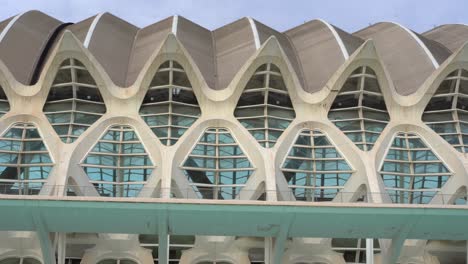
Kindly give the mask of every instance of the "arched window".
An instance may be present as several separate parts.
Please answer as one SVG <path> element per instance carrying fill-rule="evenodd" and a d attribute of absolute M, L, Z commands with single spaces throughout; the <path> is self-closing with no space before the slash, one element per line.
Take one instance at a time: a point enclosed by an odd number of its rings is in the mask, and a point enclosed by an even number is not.
<path fill-rule="evenodd" d="M 195 236 L 173 235 L 169 235 L 169 264 L 174 264 L 179 263 L 182 257 L 184 251 L 193 248 L 195 243 Z M 139 241 L 141 246 L 146 248 L 152 250 L 152 252 L 154 263 L 158 263 L 159 259 L 158 255 L 159 243 L 159 235 L 151 235 L 145 234 L 147 235 L 139 235 Z"/>
<path fill-rule="evenodd" d="M 83 64 L 79 61 L 75 59 L 66 59 L 60 66 L 52 85 L 45 104 L 43 110 L 49 121 L 63 142 L 70 143 L 74 141 L 106 112 L 106 108 L 99 90 L 94 80 Z"/>
<path fill-rule="evenodd" d="M 198 118 L 202 114 L 196 97 L 193 91 L 192 86 L 182 66 L 175 61 L 170 60 L 163 63 L 157 71 L 151 82 L 149 89 L 146 94 L 139 112 L 144 121 L 148 124 L 154 133 L 161 141 L 165 145 L 174 145 L 185 132 Z"/>
<path fill-rule="evenodd" d="M 332 247 L 334 251 L 338 252 L 343 254 L 343 257 L 346 263 L 352 264 L 359 263 L 366 263 L 366 247 L 367 239 L 339 238 L 333 238 L 332 241 Z M 374 239 L 373 242 L 374 254 L 377 254 L 381 252 L 380 245 L 378 239 Z"/>
<path fill-rule="evenodd" d="M 105 259 L 100 261 L 96 264 L 136 264 L 138 263 L 132 260 L 126 259 Z"/>
<path fill-rule="evenodd" d="M 248 82 L 237 104 L 234 115 L 239 121 L 255 138 L 261 145 L 268 148 L 274 146 L 277 140 L 295 117 L 295 112 L 280 70 L 278 67 L 271 63 L 267 63 L 258 67 L 254 74 Z"/>
<path fill-rule="evenodd" d="M 425 123 L 445 140 L 452 145 L 459 151 L 463 153 L 468 153 L 468 71 L 462 69 L 458 69 L 449 74 L 440 85 L 426 107 L 422 119 Z"/>
<path fill-rule="evenodd" d="M 134 197 L 138 195 L 143 186 L 151 175 L 153 168 L 153 164 L 148 155 L 138 136 L 132 127 L 124 125 L 114 125 L 108 129 L 102 137 L 94 146 L 83 161 L 81 165 L 101 196 L 120 197 Z"/>
<path fill-rule="evenodd" d="M 312 130 L 306 129 L 299 133 L 293 146 L 289 149 L 289 153 L 281 168 L 286 180 L 296 199 L 303 201 L 328 201 L 332 200 L 354 172 L 346 161 L 325 134 L 318 130 Z"/>
<path fill-rule="evenodd" d="M 223 261 L 203 261 L 201 262 L 196 263 L 198 264 L 232 264 L 231 262 Z"/>
<path fill-rule="evenodd" d="M 42 263 L 38 260 L 33 258 L 27 257 L 23 258 L 17 257 L 10 257 L 12 258 L 8 258 L 1 260 L 0 259 L 0 264 L 40 264 Z"/>
<path fill-rule="evenodd" d="M 394 137 L 393 141 L 386 154 L 386 156 L 379 172 L 383 180 L 387 190 L 391 198 L 394 203 L 406 203 L 425 204 L 429 202 L 445 183 L 452 174 L 437 156 L 416 133 L 398 132 Z"/>
<path fill-rule="evenodd" d="M 334 101 L 328 114 L 328 118 L 349 138 L 362 150 L 371 150 L 378 137 L 390 120 L 382 93 L 375 72 L 368 66 L 357 68 L 349 77 L 338 93 Z"/>
<path fill-rule="evenodd" d="M 208 199 L 235 199 L 241 189 L 246 183 L 248 179 L 253 172 L 253 168 L 249 160 L 227 128 L 207 128 L 204 133 L 183 163 L 181 167 L 194 189 L 201 198 Z"/>
<path fill-rule="evenodd" d="M 23 195 L 38 194 L 49 175 L 53 164 L 48 151 L 38 130 L 33 123 L 16 123 L 9 128 L 0 138 L 0 193 L 7 194 L 21 194 Z"/>

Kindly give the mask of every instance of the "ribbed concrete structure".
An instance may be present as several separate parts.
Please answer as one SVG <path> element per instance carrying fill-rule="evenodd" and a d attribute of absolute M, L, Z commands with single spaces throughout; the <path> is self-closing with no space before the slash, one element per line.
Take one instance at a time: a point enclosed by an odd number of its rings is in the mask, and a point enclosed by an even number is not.
<path fill-rule="evenodd" d="M 211 31 L 180 16 L 173 16 L 143 28 L 139 28 L 109 13 L 103 13 L 76 23 L 65 23 L 37 11 L 31 11 L 0 21 L 0 193 L 2 197 L 14 195 L 106 197 L 110 200 L 144 198 L 185 199 L 286 201 L 314 204 L 318 202 L 349 203 L 458 205 L 464 209 L 467 201 L 468 164 L 468 25 L 443 25 L 424 33 L 417 33 L 397 23 L 380 22 L 351 34 L 322 20 L 313 20 L 281 33 L 251 18 L 243 18 Z M 375 257 L 374 263 L 444 263 L 449 264 L 466 263 L 466 241 L 383 239 L 376 236 L 372 247 L 369 239 L 284 237 L 284 248 L 278 253 L 278 239 L 238 236 L 171 236 L 169 240 L 145 234 L 14 232 L 0 232 L 0 263 L 53 263 L 56 254 L 58 264 L 134 264 L 164 263 L 166 256 L 158 256 L 159 243 L 168 242 L 169 263 L 193 264 L 208 263 L 365 263 Z M 402 247 L 395 251 L 396 240 Z M 53 245 L 47 252 L 45 244 Z"/>

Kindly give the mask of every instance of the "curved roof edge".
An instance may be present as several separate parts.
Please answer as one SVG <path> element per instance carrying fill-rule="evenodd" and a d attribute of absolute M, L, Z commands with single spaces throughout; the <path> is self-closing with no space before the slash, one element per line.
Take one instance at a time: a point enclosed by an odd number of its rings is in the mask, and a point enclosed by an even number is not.
<path fill-rule="evenodd" d="M 468 24 L 453 24 L 446 24 L 440 25 L 421 34 L 426 38 L 441 44 L 452 52 L 456 52 L 459 48 L 463 46 L 464 43 L 468 41 Z"/>
<path fill-rule="evenodd" d="M 202 27 L 206 34 L 200 35 L 196 31 L 192 32 L 183 27 L 186 23 L 183 17 L 175 15 L 165 24 L 152 30 L 136 27 L 127 22 L 132 28 L 132 32 L 123 34 L 125 38 L 121 38 L 105 28 L 116 28 L 116 32 L 125 31 L 119 24 L 107 18 L 108 11 L 87 19 L 80 27 L 80 39 L 84 47 L 93 50 L 93 54 L 104 67 L 116 84 L 126 87 L 132 85 L 138 72 L 146 61 L 145 55 L 158 48 L 162 39 L 170 32 L 180 39 L 206 78 L 209 86 L 216 90 L 222 90 L 241 65 L 259 48 L 268 36 L 276 35 L 303 85 L 308 86 L 311 92 L 319 87 L 323 79 L 325 80 L 329 71 L 349 59 L 363 40 L 359 36 L 348 33 L 322 19 L 316 19 L 315 29 L 300 25 L 293 40 L 287 32 L 278 32 L 250 17 L 246 17 L 214 30 L 209 30 Z M 20 52 L 20 56 L 11 54 L 11 50 L 30 50 L 12 43 L 18 43 L 17 38 L 28 38 L 29 34 L 41 33 L 41 44 L 34 44 L 34 63 L 42 56 L 47 56 L 48 45 L 56 42 L 54 35 L 60 26 L 61 30 L 64 26 L 63 22 L 56 20 L 54 27 L 47 25 L 42 25 L 43 19 L 37 15 L 37 11 L 28 11 L 4 20 L 0 28 L 0 45 L 10 45 L 2 51 L 6 63 L 12 70 L 14 77 L 21 82 L 29 83 L 31 77 L 27 77 L 39 69 L 30 69 L 30 66 L 16 66 L 33 57 L 28 53 Z M 425 71 L 429 72 L 440 67 L 453 50 L 437 39 L 420 34 L 396 22 L 381 22 L 388 23 L 387 27 L 400 32 L 399 35 L 421 61 Z M 450 37 L 448 42 L 458 45 L 463 40 L 465 35 L 459 37 L 456 30 L 445 34 L 445 28 L 440 30 L 440 38 Z M 405 45 L 389 37 L 385 40 L 383 32 L 382 39 L 392 45 L 392 50 L 405 49 Z M 409 80 L 416 78 L 411 74 L 396 76 L 395 81 L 405 82 L 410 86 L 415 86 Z M 120 48 L 104 49 L 103 45 L 118 42 Z M 327 41 L 325 45 L 321 37 L 313 34 L 318 28 Z M 376 34 L 381 27 L 369 31 L 368 34 Z M 317 84 L 312 88 L 306 78 Z M 317 71 L 318 76 L 309 75 L 312 70 Z M 468 25 L 459 24 L 467 28 L 467 41 L 468 39 Z M 330 69 L 323 69 L 325 62 Z M 28 13 L 32 13 L 34 19 L 30 19 Z M 95 42 L 99 42 L 100 46 L 95 48 Z M 410 55 L 408 50 L 402 57 Z M 392 56 L 391 52 L 387 52 L 388 56 Z M 323 60 L 315 60 L 316 56 Z M 124 54 L 118 51 L 125 50 Z M 39 67 L 33 64 L 32 68 Z"/>
<path fill-rule="evenodd" d="M 437 69 L 440 65 L 438 61 L 437 61 L 432 53 L 428 48 L 424 42 L 420 39 L 418 35 L 411 30 L 396 22 L 393 22 L 391 21 L 387 23 L 391 23 L 398 26 L 406 31 L 409 35 L 413 37 L 414 39 L 424 51 L 427 55 L 435 68 Z"/>
<path fill-rule="evenodd" d="M 88 48 L 93 35 L 95 30 L 98 23 L 101 18 L 106 12 L 102 12 L 104 13 L 100 13 L 94 18 L 92 23 L 90 27 L 89 28 L 83 43 L 84 47 Z"/>
<path fill-rule="evenodd" d="M 322 19 L 315 19 L 321 22 L 328 27 L 328 28 L 331 32 L 335 38 L 342 52 L 345 59 L 346 61 L 349 57 L 349 54 L 342 39 L 341 38 L 338 33 L 333 26 L 324 20 Z"/>
<path fill-rule="evenodd" d="M 24 12 L 19 14 L 15 16 L 14 16 L 12 20 L 11 19 L 5 28 L 4 28 L 0 34 L 0 42 L 4 39 L 6 35 L 16 22 L 17 20 L 27 12 Z"/>
<path fill-rule="evenodd" d="M 176 37 L 177 35 L 178 23 L 179 17 L 178 15 L 174 15 L 173 17 L 171 31 Z"/>
<path fill-rule="evenodd" d="M 251 17 L 247 17 L 248 20 L 250 24 L 254 38 L 254 40 L 255 46 L 257 50 L 260 48 L 261 44 L 257 27 L 255 22 Z"/>
<path fill-rule="evenodd" d="M 5 64 L 16 80 L 21 83 L 27 85 L 31 84 L 37 72 L 54 41 L 58 31 L 64 23 L 39 11 L 32 10 L 20 14 L 5 21 L 8 21 L 0 34 L 0 58 Z"/>

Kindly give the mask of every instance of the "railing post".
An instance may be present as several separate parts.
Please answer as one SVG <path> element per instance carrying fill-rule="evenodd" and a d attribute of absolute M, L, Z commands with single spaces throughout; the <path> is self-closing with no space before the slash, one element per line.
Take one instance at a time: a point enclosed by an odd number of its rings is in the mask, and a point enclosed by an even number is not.
<path fill-rule="evenodd" d="M 367 238 L 366 241 L 366 264 L 374 264 L 374 248 L 373 239 Z"/>

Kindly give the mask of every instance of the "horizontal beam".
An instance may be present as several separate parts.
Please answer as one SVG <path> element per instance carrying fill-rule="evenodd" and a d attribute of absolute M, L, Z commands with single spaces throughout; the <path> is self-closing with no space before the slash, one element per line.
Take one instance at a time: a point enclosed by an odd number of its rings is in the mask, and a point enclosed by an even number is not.
<path fill-rule="evenodd" d="M 165 214 L 167 219 L 169 234 L 176 235 L 216 235 L 269 237 L 276 236 L 281 227 L 287 225 L 286 221 L 290 221 L 288 237 L 359 238 L 395 238 L 401 228 L 410 226 L 404 239 L 468 240 L 468 220 L 468 206 L 432 205 L 408 205 L 386 204 L 352 203 L 347 204 L 327 203 L 240 201 L 220 201 L 142 198 L 119 198 L 113 199 L 97 197 L 0 196 L 0 231 L 35 231 L 34 214 L 40 213 L 44 225 L 48 227 L 48 232 L 60 232 L 152 234 L 159 229 L 162 219 L 159 215 Z"/>

